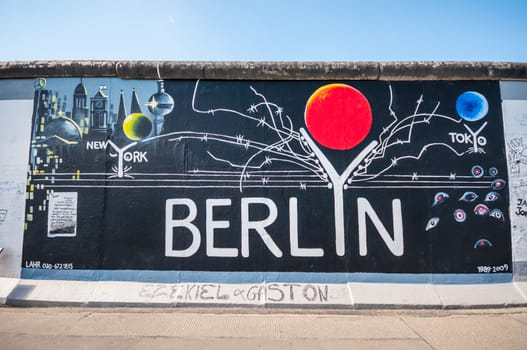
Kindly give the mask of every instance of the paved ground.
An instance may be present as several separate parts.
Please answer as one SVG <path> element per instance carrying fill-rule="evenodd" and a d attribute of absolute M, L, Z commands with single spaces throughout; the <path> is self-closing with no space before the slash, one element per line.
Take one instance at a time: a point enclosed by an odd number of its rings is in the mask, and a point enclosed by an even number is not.
<path fill-rule="evenodd" d="M 341 348 L 440 349 L 527 349 L 527 308 L 518 308 L 483 310 L 363 310 L 310 310 L 191 308 L 183 309 L 143 308 L 17 308 L 2 306 L 0 310 L 0 349 L 127 349 L 255 349 L 330 349 Z"/>

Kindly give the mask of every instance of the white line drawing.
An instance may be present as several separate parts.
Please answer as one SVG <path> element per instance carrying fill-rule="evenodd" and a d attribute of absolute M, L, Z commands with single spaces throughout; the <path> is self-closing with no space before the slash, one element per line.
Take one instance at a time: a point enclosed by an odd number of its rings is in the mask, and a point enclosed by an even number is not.
<path fill-rule="evenodd" d="M 123 158 L 124 152 L 137 144 L 137 142 L 132 142 L 134 143 L 129 144 L 122 148 L 120 148 L 116 145 L 110 140 L 107 141 L 118 154 L 110 153 L 108 154 L 112 157 L 118 157 L 118 162 L 117 166 L 113 166 L 112 169 L 117 174 L 109 176 L 109 178 L 117 177 L 119 178 L 128 177 L 132 178 L 130 175 L 126 175 L 127 172 L 131 170 L 131 166 L 124 167 L 124 162 Z"/>
<path fill-rule="evenodd" d="M 364 159 L 364 163 L 357 166 L 357 170 L 353 172 L 347 182 L 349 186 L 353 183 L 369 181 L 377 178 L 398 165 L 398 161 L 409 159 L 420 160 L 424 153 L 430 149 L 436 147 L 440 147 L 445 148 L 455 155 L 459 157 L 463 156 L 467 151 L 459 151 L 449 144 L 442 142 L 434 142 L 423 145 L 419 152 L 415 155 L 405 154 L 391 158 L 388 165 L 381 170 L 369 174 L 368 170 L 374 162 L 385 159 L 387 150 L 396 146 L 400 146 L 412 143 L 414 126 L 420 124 L 430 124 L 433 118 L 446 120 L 459 125 L 463 120 L 437 113 L 440 103 L 438 101 L 431 113 L 420 113 L 419 109 L 423 101 L 423 94 L 416 102 L 416 107 L 413 114 L 399 119 L 397 114 L 393 109 L 393 91 L 391 85 L 388 85 L 389 91 L 389 100 L 388 111 L 393 120 L 388 126 L 384 127 L 379 136 L 377 145 Z M 407 135 L 403 137 L 399 136 L 406 130 L 408 131 Z M 480 132 L 483 126 L 478 132 Z"/>
<path fill-rule="evenodd" d="M 469 152 L 478 153 L 485 153 L 485 152 L 481 147 L 481 150 L 478 146 L 478 136 L 488 123 L 484 122 L 482 126 L 476 131 L 474 132 L 470 127 L 465 124 L 462 125 L 469 131 L 469 132 L 472 137 L 472 139 L 473 147 L 469 148 Z"/>
<path fill-rule="evenodd" d="M 104 181 L 104 186 L 115 187 L 117 182 L 128 187 L 144 187 L 154 180 L 162 186 L 172 186 L 176 188 L 208 188 L 212 186 L 227 188 L 237 187 L 242 193 L 245 188 L 265 187 L 270 188 L 327 188 L 333 191 L 336 203 L 342 200 L 344 190 L 360 188 L 452 188 L 486 187 L 490 182 L 481 180 L 477 181 L 470 176 L 457 175 L 451 171 L 449 175 L 418 174 L 414 171 L 407 174 L 392 174 L 393 170 L 401 160 L 420 160 L 427 151 L 433 148 L 442 148 L 458 157 L 475 152 L 484 152 L 477 141 L 478 136 L 487 125 L 486 121 L 475 131 L 463 123 L 461 119 L 438 113 L 440 102 L 436 103 L 431 112 L 421 112 L 424 98 L 422 93 L 416 101 L 415 109 L 411 115 L 400 117 L 393 108 L 394 93 L 391 84 L 388 85 L 389 101 L 387 108 L 391 122 L 381 130 L 378 139 L 365 146 L 339 175 L 329 160 L 304 128 L 295 129 L 292 120 L 283 107 L 268 100 L 266 96 L 249 84 L 250 91 L 256 99 L 243 111 L 219 107 L 204 108 L 199 106 L 198 95 L 200 84 L 198 79 L 194 85 L 191 102 L 191 107 L 194 112 L 212 117 L 222 114 L 253 123 L 255 128 L 261 128 L 273 134 L 275 139 L 266 143 L 250 139 L 242 133 L 225 134 L 199 131 L 177 131 L 149 137 L 120 147 L 108 139 L 113 152 L 109 153 L 110 157 L 117 158 L 117 164 L 111 167 L 114 173 L 83 173 L 84 177 L 71 182 L 73 187 L 86 183 Z M 202 142 L 209 145 L 216 143 L 230 147 L 229 158 L 208 148 L 205 153 L 213 161 L 231 170 L 195 169 L 177 173 L 150 173 L 132 172 L 133 164 L 126 161 L 125 152 L 135 147 L 159 139 L 172 143 L 189 140 Z M 472 137 L 472 147 L 462 149 L 463 145 L 456 147 L 445 142 L 431 142 L 424 145 L 411 155 L 409 150 L 399 152 L 396 156 L 389 158 L 388 151 L 410 144 L 415 148 L 416 137 L 415 126 L 429 124 L 437 118 L 465 128 Z M 66 186 L 70 178 L 61 179 L 59 172 L 42 174 L 51 176 L 53 182 L 45 186 Z M 239 156 L 236 148 L 245 152 L 245 159 Z M 37 176 L 33 181 L 46 181 Z M 62 174 L 76 176 L 75 172 Z"/>
<path fill-rule="evenodd" d="M 264 165 L 269 165 L 275 161 L 292 163 L 312 171 L 321 177 L 321 179 L 326 180 L 327 176 L 323 171 L 313 153 L 302 140 L 298 132 L 293 130 L 293 123 L 288 115 L 283 115 L 283 108 L 273 103 L 267 101 L 266 97 L 251 86 L 249 87 L 255 96 L 259 97 L 262 101 L 256 104 L 252 104 L 247 110 L 250 114 L 255 114 L 260 108 L 264 108 L 264 115 L 260 117 L 249 115 L 235 110 L 222 108 L 205 110 L 201 110 L 196 107 L 196 95 L 199 84 L 199 79 L 195 85 L 192 100 L 192 109 L 198 113 L 215 115 L 215 113 L 224 112 L 231 113 L 240 117 L 251 120 L 257 123 L 257 127 L 265 127 L 275 132 L 279 139 L 270 145 L 260 144 L 253 141 L 245 140 L 243 135 L 236 135 L 236 144 L 243 144 L 246 149 L 250 147 L 257 150 L 244 164 L 239 164 L 228 160 L 215 157 L 212 153 L 208 154 L 215 160 L 226 162 L 233 167 L 242 169 L 240 180 L 240 191 L 243 191 L 243 182 L 247 177 L 247 169 L 262 169 Z M 256 158 L 265 153 L 264 160 L 259 164 L 251 165 Z M 295 152 L 294 147 L 291 143 L 295 143 L 303 153 Z"/>
<path fill-rule="evenodd" d="M 522 136 L 517 138 L 514 138 L 509 141 L 509 150 L 508 155 L 511 173 L 515 174 L 519 174 L 521 171 L 521 164 L 527 164 L 527 146 L 524 144 Z"/>
<path fill-rule="evenodd" d="M 344 197 L 343 190 L 347 189 L 346 180 L 351 173 L 357 166 L 371 151 L 377 144 L 377 142 L 373 141 L 362 150 L 348 165 L 342 173 L 339 175 L 331 163 L 311 138 L 305 129 L 301 128 L 300 131 L 303 137 L 303 138 L 315 153 L 320 161 L 321 165 L 325 169 L 332 184 L 334 199 L 335 220 L 336 238 L 336 242 L 344 242 L 345 233 L 344 226 L 345 215 L 344 214 Z M 344 244 L 337 244 L 337 255 L 343 256 L 345 252 L 345 248 Z"/>
<path fill-rule="evenodd" d="M 328 184 L 327 175 L 321 166 L 319 161 L 306 143 L 302 141 L 299 133 L 293 130 L 293 124 L 290 117 L 284 114 L 284 108 L 268 101 L 265 96 L 250 86 L 251 91 L 261 101 L 255 104 L 251 104 L 246 113 L 226 108 L 219 108 L 203 110 L 196 107 L 196 96 L 200 82 L 198 80 L 195 85 L 192 100 L 192 108 L 195 112 L 213 116 L 219 113 L 228 113 L 254 122 L 256 127 L 265 128 L 273 132 L 277 138 L 275 142 L 268 144 L 248 139 L 243 134 L 231 135 L 204 132 L 186 131 L 172 132 L 143 139 L 120 148 L 111 141 L 108 142 L 117 153 L 110 153 L 110 156 L 118 158 L 118 164 L 111 169 L 116 173 L 107 178 L 124 178 L 131 179 L 130 171 L 133 166 L 125 164 L 123 158 L 124 152 L 141 143 L 146 143 L 162 138 L 170 142 L 179 142 L 183 140 L 196 140 L 206 143 L 218 142 L 225 145 L 240 147 L 247 151 L 253 152 L 247 160 L 229 159 L 218 156 L 211 151 L 207 151 L 208 156 L 215 161 L 226 164 L 233 169 L 237 169 L 239 189 L 242 193 L 246 183 L 250 183 L 251 176 L 258 172 L 262 175 L 258 180 L 261 185 L 268 187 L 274 180 L 264 174 L 276 175 L 271 170 L 264 169 L 275 163 L 285 163 L 293 166 L 292 173 L 301 168 L 308 172 L 307 178 L 298 183 L 298 187 L 302 188 L 311 187 L 309 177 L 315 176 L 320 180 L 316 183 Z M 286 170 L 287 177 L 291 176 L 291 171 Z M 218 176 L 217 174 L 207 173 L 213 176 Z M 197 169 L 193 174 L 200 173 Z M 287 183 L 287 179 L 280 182 Z M 238 154 L 233 151 L 234 157 Z M 262 115 L 256 116 L 260 111 Z"/>

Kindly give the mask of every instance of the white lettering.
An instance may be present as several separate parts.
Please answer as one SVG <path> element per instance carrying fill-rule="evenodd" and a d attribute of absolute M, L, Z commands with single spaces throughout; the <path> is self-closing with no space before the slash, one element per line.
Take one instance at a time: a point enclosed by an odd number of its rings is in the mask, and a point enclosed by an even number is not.
<path fill-rule="evenodd" d="M 108 141 L 87 141 L 86 144 L 86 150 L 90 150 L 97 149 L 97 150 L 101 149 L 106 149 L 108 144 Z"/>
<path fill-rule="evenodd" d="M 272 224 L 277 219 L 277 208 L 275 203 L 269 198 L 257 197 L 252 198 L 241 198 L 241 249 L 243 257 L 249 257 L 249 231 L 252 229 L 258 233 L 265 244 L 276 257 L 282 257 L 282 252 L 266 231 L 266 227 Z M 269 210 L 269 215 L 266 219 L 258 221 L 250 221 L 249 216 L 249 204 L 263 204 L 267 206 Z"/>
<path fill-rule="evenodd" d="M 214 213 L 217 207 L 228 207 L 232 206 L 232 200 L 228 198 L 205 199 L 205 215 L 204 226 L 206 245 L 206 255 L 210 257 L 229 257 L 233 258 L 241 256 L 246 258 L 250 256 L 250 239 L 251 229 L 255 232 L 274 256 L 278 258 L 283 257 L 283 252 L 270 235 L 267 229 L 278 219 L 278 209 L 276 204 L 272 199 L 263 197 L 241 198 L 240 215 L 241 219 L 240 228 L 240 238 L 235 247 L 216 247 L 216 239 L 219 230 L 231 229 L 231 220 L 215 220 Z M 166 199 L 165 216 L 165 256 L 170 257 L 190 257 L 198 252 L 201 242 L 201 234 L 196 222 L 197 214 L 197 205 L 192 199 L 186 198 Z M 367 238 L 367 217 L 368 217 L 387 247 L 394 256 L 404 256 L 404 245 L 402 213 L 400 199 L 392 199 L 393 232 L 389 232 L 370 203 L 366 198 L 358 197 L 357 202 L 359 253 L 362 257 L 368 255 Z M 323 248 L 312 248 L 300 247 L 300 239 L 298 209 L 298 201 L 297 197 L 290 197 L 289 202 L 289 231 L 290 257 L 325 257 L 325 252 Z M 188 208 L 188 214 L 181 219 L 181 214 L 174 214 L 174 209 L 177 205 Z M 186 243 L 174 244 L 177 235 L 183 235 Z M 254 214 L 264 212 L 258 216 L 265 218 L 258 220 L 254 220 Z M 336 240 L 336 243 L 344 245 L 344 241 Z M 265 206 L 269 214 L 265 217 Z M 190 239 L 188 234 L 185 230 L 190 231 Z M 225 234 L 234 230 L 226 230 Z"/>
<path fill-rule="evenodd" d="M 201 241 L 200 230 L 192 223 L 197 215 L 197 208 L 195 202 L 187 198 L 181 198 L 177 199 L 166 199 L 165 224 L 165 255 L 168 257 L 189 257 L 195 254 L 199 248 Z M 173 245 L 174 234 L 173 229 L 176 227 L 183 227 L 188 229 L 192 234 L 192 242 L 188 248 L 181 250 L 174 250 Z M 189 214 L 185 219 L 179 220 L 173 220 L 173 207 L 178 205 L 185 205 L 189 210 Z"/>
<path fill-rule="evenodd" d="M 133 162 L 136 163 L 148 162 L 148 158 L 147 160 L 146 155 L 147 152 L 134 151 L 133 154 Z"/>
<path fill-rule="evenodd" d="M 488 122 L 484 122 L 478 130 L 474 131 L 466 124 L 462 125 L 468 130 L 469 134 L 465 133 L 459 133 L 451 132 L 447 134 L 451 137 L 451 143 L 469 144 L 473 144 L 474 152 L 479 152 L 478 146 L 484 146 L 488 143 L 486 137 L 482 136 L 478 136 L 486 126 Z"/>
<path fill-rule="evenodd" d="M 136 163 L 148 162 L 148 158 L 147 160 L 146 155 L 147 152 L 138 151 L 134 151 L 132 152 L 125 152 L 123 156 L 124 161 Z"/>
<path fill-rule="evenodd" d="M 324 256 L 324 252 L 322 248 L 300 248 L 298 240 L 298 213 L 297 198 L 292 197 L 289 201 L 289 208 L 290 230 L 290 236 L 291 256 L 306 257 L 320 257 Z"/>
<path fill-rule="evenodd" d="M 392 254 L 396 256 L 402 256 L 404 253 L 403 230 L 401 206 L 401 203 L 399 199 L 394 199 L 392 202 L 394 239 L 392 239 L 389 233 L 379 218 L 367 199 L 358 197 L 357 201 L 359 234 L 359 251 L 361 256 L 367 256 L 367 240 L 366 217 L 367 214 Z"/>
<path fill-rule="evenodd" d="M 131 152 L 128 152 L 124 153 L 123 157 L 124 161 L 128 161 L 126 162 L 132 161 L 133 157 L 133 154 Z"/>
<path fill-rule="evenodd" d="M 300 128 L 300 133 L 316 155 L 331 181 L 334 195 L 335 243 L 337 256 L 343 256 L 345 253 L 345 236 L 344 213 L 344 197 L 343 193 L 345 183 L 353 171 L 362 161 L 375 147 L 378 144 L 376 140 L 369 143 L 351 162 L 341 174 L 338 173 L 329 160 L 311 138 L 304 128 Z"/>
<path fill-rule="evenodd" d="M 460 134 L 456 134 L 456 141 L 459 143 L 471 143 L 470 135 L 466 134 L 463 134 L 459 133 Z"/>
<path fill-rule="evenodd" d="M 215 206 L 231 206 L 231 199 L 206 199 L 206 252 L 207 256 L 222 257 L 238 257 L 238 248 L 218 248 L 214 246 L 214 241 L 215 229 L 225 229 L 230 227 L 230 222 L 227 220 L 214 220 L 213 211 Z"/>

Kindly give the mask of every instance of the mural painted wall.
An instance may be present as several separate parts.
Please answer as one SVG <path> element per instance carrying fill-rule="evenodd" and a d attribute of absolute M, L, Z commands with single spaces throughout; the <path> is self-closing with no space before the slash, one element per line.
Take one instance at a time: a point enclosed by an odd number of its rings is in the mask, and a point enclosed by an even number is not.
<path fill-rule="evenodd" d="M 499 83 L 488 81 L 427 82 L 215 81 L 158 81 L 103 79 L 43 78 L 35 80 L 22 268 L 30 269 L 328 272 L 421 273 L 510 273 L 512 268 L 508 184 Z"/>

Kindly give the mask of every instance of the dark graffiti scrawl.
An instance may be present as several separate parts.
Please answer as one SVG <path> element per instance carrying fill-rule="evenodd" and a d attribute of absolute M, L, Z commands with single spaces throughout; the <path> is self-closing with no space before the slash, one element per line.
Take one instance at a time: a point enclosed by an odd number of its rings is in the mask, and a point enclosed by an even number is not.
<path fill-rule="evenodd" d="M 63 264 L 74 269 L 131 269 L 154 270 L 450 273 L 485 273 L 481 266 L 511 266 L 506 169 L 499 90 L 496 82 L 435 82 L 205 81 L 126 81 L 115 79 L 36 79 L 27 201 L 26 236 L 24 243 L 24 261 Z"/>

